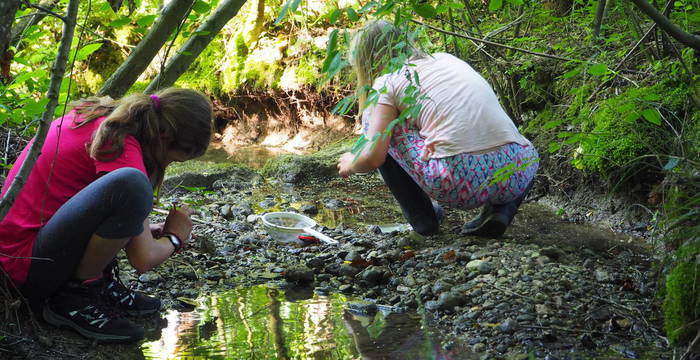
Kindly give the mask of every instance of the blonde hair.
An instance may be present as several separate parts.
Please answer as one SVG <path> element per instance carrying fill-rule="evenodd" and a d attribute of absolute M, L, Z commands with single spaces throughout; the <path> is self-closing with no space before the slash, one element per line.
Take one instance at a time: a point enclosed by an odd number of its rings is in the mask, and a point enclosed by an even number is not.
<path fill-rule="evenodd" d="M 357 94 L 361 113 L 364 108 L 367 95 L 365 87 L 371 87 L 375 79 L 380 73 L 384 66 L 388 64 L 390 59 L 406 54 L 409 59 L 413 60 L 428 57 L 425 53 L 408 42 L 403 46 L 395 46 L 406 38 L 396 26 L 384 20 L 375 20 L 370 22 L 356 32 L 351 42 L 349 59 L 357 77 Z"/>
<path fill-rule="evenodd" d="M 213 107 L 208 97 L 197 91 L 189 89 L 168 88 L 151 95 L 139 93 L 130 95 L 115 101 L 108 97 L 92 97 L 72 104 L 76 112 L 81 115 L 75 126 L 79 127 L 99 117 L 107 116 L 95 133 L 89 147 L 90 156 L 101 161 L 114 160 L 123 153 L 125 136 L 131 135 L 137 139 L 142 149 L 144 164 L 155 189 L 159 189 L 163 180 L 166 164 L 166 153 L 170 150 L 180 150 L 192 158 L 203 155 L 208 147 L 212 134 Z"/>

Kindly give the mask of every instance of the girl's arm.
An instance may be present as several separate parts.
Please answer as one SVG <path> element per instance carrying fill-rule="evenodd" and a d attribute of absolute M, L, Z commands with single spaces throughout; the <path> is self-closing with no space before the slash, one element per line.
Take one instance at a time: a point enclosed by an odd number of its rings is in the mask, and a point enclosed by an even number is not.
<path fill-rule="evenodd" d="M 346 177 L 355 173 L 365 173 L 374 170 L 383 164 L 386 158 L 391 138 L 391 133 L 387 137 L 384 133 L 390 123 L 398 117 L 398 111 L 394 106 L 383 104 L 377 104 L 371 112 L 369 122 L 369 126 L 366 137 L 369 141 L 364 147 L 361 154 L 355 159 L 356 155 L 349 152 L 343 154 L 338 161 L 339 176 Z"/>
<path fill-rule="evenodd" d="M 165 261 L 169 257 L 173 254 L 176 249 L 167 237 L 163 236 L 158 238 L 154 238 L 152 233 L 149 218 L 144 221 L 144 231 L 131 239 L 125 248 L 129 262 L 139 273 L 146 272 Z M 185 207 L 177 209 L 173 209 L 168 216 L 162 230 L 168 232 L 175 234 L 183 244 L 188 238 L 192 228 L 192 222 L 190 218 L 192 210 Z"/>

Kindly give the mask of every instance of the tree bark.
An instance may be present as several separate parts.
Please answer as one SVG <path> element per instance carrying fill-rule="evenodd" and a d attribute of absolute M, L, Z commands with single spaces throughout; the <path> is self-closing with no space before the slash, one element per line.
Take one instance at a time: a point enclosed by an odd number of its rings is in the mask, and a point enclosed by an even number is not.
<path fill-rule="evenodd" d="M 29 27 L 38 24 L 49 14 L 44 11 L 37 11 L 28 17 L 20 21 L 12 30 L 11 42 L 11 46 L 17 47 L 19 46 L 23 36 L 23 34 Z M 53 9 L 57 4 L 60 0 L 43 0 L 38 4 L 42 7 L 48 9 Z"/>
<path fill-rule="evenodd" d="M 188 39 L 175 56 L 169 60 L 163 72 L 156 76 L 147 87 L 146 92 L 153 92 L 159 89 L 171 86 L 187 69 L 218 33 L 229 20 L 235 16 L 246 0 L 224 0 L 210 16 L 196 31 L 199 35 L 194 35 Z"/>
<path fill-rule="evenodd" d="M 63 33 L 56 58 L 52 68 L 50 85 L 47 94 L 48 101 L 36 134 L 33 142 L 25 159 L 10 186 L 3 197 L 0 201 L 0 221 L 5 217 L 25 183 L 40 153 L 53 118 L 55 109 L 57 105 L 61 84 L 64 76 L 76 25 L 76 21 L 78 10 L 79 0 L 70 0 L 68 4 L 67 13 L 64 19 Z"/>
<path fill-rule="evenodd" d="M 13 56 L 12 52 L 9 52 L 11 33 L 12 26 L 15 18 L 15 14 L 19 8 L 20 2 L 19 0 L 4 0 L 0 2 L 0 78 L 5 79 L 9 79 L 9 67 Z"/>
<path fill-rule="evenodd" d="M 651 17 L 658 26 L 675 39 L 681 43 L 698 51 L 700 51 L 700 37 L 691 34 L 684 31 L 650 4 L 645 0 L 631 0 L 638 8 L 648 16 Z"/>
<path fill-rule="evenodd" d="M 132 51 L 128 57 L 111 76 L 107 79 L 98 93 L 100 95 L 108 95 L 114 98 L 121 98 L 148 66 L 161 48 L 165 44 L 169 37 L 188 13 L 195 0 L 179 0 L 169 2 L 156 23 L 152 27 L 146 35 Z"/>

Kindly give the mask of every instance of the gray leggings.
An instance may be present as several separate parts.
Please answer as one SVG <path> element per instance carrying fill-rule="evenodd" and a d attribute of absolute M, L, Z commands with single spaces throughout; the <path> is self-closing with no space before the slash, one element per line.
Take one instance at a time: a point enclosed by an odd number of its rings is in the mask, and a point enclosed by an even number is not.
<path fill-rule="evenodd" d="M 94 181 L 63 204 L 39 232 L 33 248 L 32 259 L 27 279 L 20 289 L 24 296 L 32 300 L 47 298 L 63 285 L 73 278 L 83 256 L 89 241 L 93 234 L 108 239 L 116 239 L 136 236 L 143 231 L 143 223 L 152 208 L 153 190 L 148 178 L 139 170 L 132 168 L 123 168 L 110 172 Z"/>

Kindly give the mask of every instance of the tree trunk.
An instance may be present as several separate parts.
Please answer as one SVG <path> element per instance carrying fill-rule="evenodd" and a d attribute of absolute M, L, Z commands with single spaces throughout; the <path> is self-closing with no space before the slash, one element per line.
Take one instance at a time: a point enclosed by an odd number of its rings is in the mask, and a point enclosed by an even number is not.
<path fill-rule="evenodd" d="M 249 48 L 256 46 L 260 35 L 262 33 L 264 22 L 264 18 L 265 0 L 258 0 L 254 25 L 249 38 L 248 43 Z"/>
<path fill-rule="evenodd" d="M 40 10 L 23 19 L 12 29 L 11 46 L 19 47 L 21 41 L 24 33 L 29 27 L 37 24 L 41 22 L 49 13 Z M 43 0 L 38 4 L 42 7 L 50 10 L 54 8 L 60 0 Z"/>
<path fill-rule="evenodd" d="M 681 43 L 698 51 L 700 51 L 700 37 L 688 33 L 684 31 L 679 27 L 673 23 L 653 6 L 645 0 L 631 0 L 640 10 L 653 19 L 656 24 L 667 33 Z"/>
<path fill-rule="evenodd" d="M 159 89 L 171 86 L 187 69 L 229 20 L 234 17 L 246 0 L 223 0 L 219 6 L 201 26 L 196 31 L 201 35 L 195 35 L 189 38 L 176 55 L 171 58 L 168 62 L 163 72 L 156 76 L 148 86 L 145 92 L 153 92 Z"/>
<path fill-rule="evenodd" d="M 180 0 L 169 2 L 156 23 L 152 27 L 146 35 L 132 51 L 128 57 L 111 76 L 107 79 L 98 93 L 100 95 L 108 95 L 114 98 L 121 98 L 148 66 L 161 48 L 165 44 L 169 37 L 189 12 L 195 0 Z"/>
<path fill-rule="evenodd" d="M 70 0 L 68 4 L 67 13 L 64 20 L 63 32 L 57 55 L 52 68 L 50 85 L 47 94 L 48 101 L 36 134 L 33 142 L 25 159 L 10 186 L 3 197 L 0 201 L 0 222 L 10 209 L 21 189 L 24 185 L 40 153 L 50 126 L 54 116 L 54 112 L 58 102 L 60 87 L 66 71 L 66 67 L 73 38 L 78 10 L 79 0 Z"/>
<path fill-rule="evenodd" d="M 9 79 L 9 68 L 13 54 L 9 51 L 11 32 L 12 27 L 15 18 L 15 14 L 19 8 L 20 2 L 19 0 L 4 0 L 0 2 L 0 79 Z"/>

